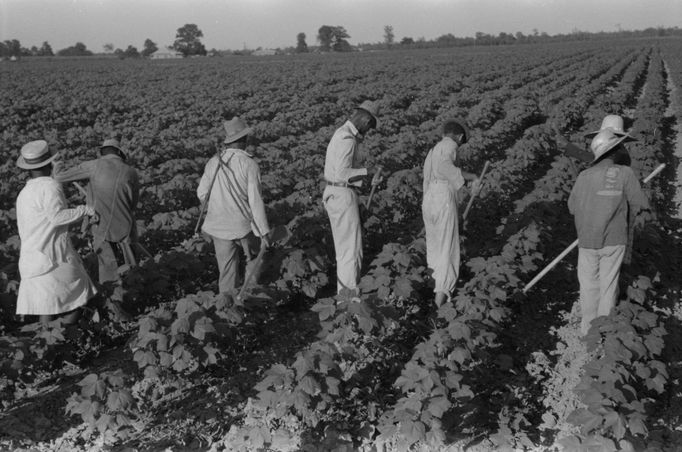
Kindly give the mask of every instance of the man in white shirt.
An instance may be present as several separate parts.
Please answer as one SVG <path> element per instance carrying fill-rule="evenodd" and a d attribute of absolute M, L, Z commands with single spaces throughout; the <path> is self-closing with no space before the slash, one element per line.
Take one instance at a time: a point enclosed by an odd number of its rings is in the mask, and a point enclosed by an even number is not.
<path fill-rule="evenodd" d="M 443 138 L 427 155 L 424 166 L 423 197 L 422 210 L 425 226 L 428 267 L 433 270 L 435 301 L 436 305 L 440 306 L 451 297 L 457 281 L 460 263 L 460 255 L 458 221 L 458 192 L 465 184 L 467 180 L 472 181 L 472 192 L 479 186 L 477 175 L 463 171 L 455 165 L 457 147 L 465 143 L 468 137 L 466 128 L 454 119 L 445 123 L 443 127 Z"/>
<path fill-rule="evenodd" d="M 49 152 L 47 141 L 39 140 L 30 142 L 22 147 L 17 166 L 30 172 L 30 178 L 17 197 L 16 210 L 18 230 L 21 241 L 19 268 L 21 279 L 17 302 L 17 314 L 38 315 L 41 322 L 48 322 L 57 315 L 64 314 L 64 323 L 73 323 L 78 319 L 80 307 L 96 294 L 96 289 L 87 274 L 80 259 L 68 236 L 68 226 L 86 215 L 92 216 L 96 213 L 92 207 L 83 205 L 67 210 L 65 197 L 60 184 L 51 177 L 52 163 L 58 155 Z"/>
<path fill-rule="evenodd" d="M 201 230 L 210 236 L 214 244 L 219 272 L 219 292 L 230 292 L 235 290 L 239 281 L 241 261 L 240 248 L 250 262 L 257 252 L 259 236 L 261 249 L 269 246 L 269 227 L 261 194 L 261 177 L 258 165 L 246 151 L 247 137 L 252 130 L 242 119 L 237 117 L 223 123 L 227 135 L 224 143 L 229 146 L 220 152 L 219 156 L 213 156 L 207 163 L 197 191 L 198 197 L 202 203 L 207 202 L 207 214 Z"/>
<path fill-rule="evenodd" d="M 363 254 L 358 199 L 355 189 L 361 187 L 363 178 L 369 174 L 367 168 L 357 168 L 357 157 L 359 144 L 363 136 L 370 130 L 377 127 L 378 106 L 373 101 L 365 101 L 355 109 L 350 118 L 335 132 L 328 145 L 325 159 L 324 176 L 327 184 L 323 194 L 323 201 L 329 217 L 335 246 L 337 269 L 337 289 L 338 293 L 345 289 L 357 294 L 357 287 Z M 375 170 L 373 184 L 380 182 L 380 171 Z"/>

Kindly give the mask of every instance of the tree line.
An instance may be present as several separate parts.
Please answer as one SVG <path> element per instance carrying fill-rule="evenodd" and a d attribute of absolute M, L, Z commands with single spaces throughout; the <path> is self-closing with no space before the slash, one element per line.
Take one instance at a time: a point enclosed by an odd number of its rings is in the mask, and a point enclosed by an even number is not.
<path fill-rule="evenodd" d="M 312 51 L 327 52 L 348 52 L 356 50 L 382 50 L 400 48 L 420 48 L 474 46 L 487 46 L 600 39 L 618 37 L 649 37 L 682 36 L 682 29 L 678 28 L 651 27 L 643 30 L 606 32 L 585 32 L 575 29 L 571 33 L 552 35 L 534 29 L 532 34 L 499 32 L 498 36 L 477 31 L 473 37 L 457 37 L 451 33 L 445 34 L 431 40 L 421 37 L 416 39 L 406 36 L 396 43 L 394 28 L 390 25 L 384 26 L 383 41 L 374 43 L 363 43 L 353 46 L 349 43 L 350 34 L 343 26 L 322 25 L 318 30 L 316 40 L 320 46 L 309 47 L 306 42 L 306 34 L 302 32 L 298 33 L 296 39 L 296 46 L 277 50 L 281 53 L 304 53 Z M 186 24 L 177 29 L 175 40 L 168 48 L 179 53 L 184 57 L 195 56 L 203 56 L 208 53 L 201 39 L 204 35 L 196 24 Z M 34 46 L 25 49 L 16 38 L 0 42 L 0 58 L 32 56 L 55 56 L 49 43 L 45 41 L 40 48 Z M 137 58 L 148 57 L 159 50 L 158 44 L 146 38 L 141 51 L 131 44 L 124 50 L 109 43 L 104 45 L 105 53 L 112 53 L 120 58 Z M 75 45 L 59 50 L 56 56 L 89 56 L 94 54 L 82 43 L 78 41 Z M 247 51 L 234 51 L 235 54 L 250 53 Z M 212 54 L 219 53 L 213 49 Z"/>

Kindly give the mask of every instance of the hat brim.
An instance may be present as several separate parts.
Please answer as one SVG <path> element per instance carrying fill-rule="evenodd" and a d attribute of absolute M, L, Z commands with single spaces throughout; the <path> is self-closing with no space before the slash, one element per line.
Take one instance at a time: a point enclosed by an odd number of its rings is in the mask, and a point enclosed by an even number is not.
<path fill-rule="evenodd" d="M 101 150 L 105 148 L 113 148 L 117 150 L 120 154 L 123 159 L 127 159 L 127 156 L 126 152 L 119 147 L 114 145 L 101 145 L 99 149 Z"/>
<path fill-rule="evenodd" d="M 375 127 L 373 128 L 378 128 L 379 124 L 379 120 L 376 115 L 373 114 L 373 113 L 366 109 L 362 107 L 359 106 L 354 108 L 357 110 L 361 110 L 369 114 L 375 121 Z"/>
<path fill-rule="evenodd" d="M 252 127 L 248 127 L 233 135 L 226 137 L 223 143 L 228 144 L 236 141 L 252 132 Z"/>
<path fill-rule="evenodd" d="M 614 131 L 610 129 L 602 129 L 605 130 L 611 130 L 614 134 L 615 135 L 621 137 L 625 137 L 625 142 L 639 141 L 638 140 L 638 139 L 627 133 L 622 132 Z M 584 135 L 585 138 L 594 138 L 597 134 L 601 132 L 603 130 L 598 130 L 600 131 L 596 131 L 590 132 Z"/>
<path fill-rule="evenodd" d="M 18 157 L 16 165 L 20 168 L 27 170 L 37 169 L 46 166 L 54 161 L 58 157 L 59 153 L 59 151 L 46 160 L 38 163 L 31 164 L 26 162 L 23 156 Z"/>
<path fill-rule="evenodd" d="M 619 145 L 624 142 L 625 142 L 627 137 L 621 135 L 618 141 L 614 142 L 611 147 L 598 156 L 595 156 L 594 160 L 592 161 L 592 165 L 594 165 L 614 151 L 617 147 Z"/>

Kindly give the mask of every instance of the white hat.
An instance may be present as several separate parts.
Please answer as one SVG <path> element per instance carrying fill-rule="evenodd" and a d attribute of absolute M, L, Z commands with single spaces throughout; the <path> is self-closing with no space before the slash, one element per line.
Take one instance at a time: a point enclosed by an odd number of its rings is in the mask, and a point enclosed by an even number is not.
<path fill-rule="evenodd" d="M 601 158 L 605 156 L 608 152 L 612 150 L 621 143 L 626 140 L 627 136 L 617 136 L 614 132 L 609 129 L 605 129 L 597 134 L 593 139 L 590 145 L 590 147 L 594 155 L 593 163 L 597 162 Z"/>
<path fill-rule="evenodd" d="M 611 130 L 614 134 L 618 136 L 625 136 L 627 141 L 636 141 L 636 139 L 624 131 L 624 122 L 622 117 L 617 115 L 607 115 L 603 120 L 601 125 L 600 130 L 587 133 L 585 136 L 587 138 L 592 138 L 596 136 L 599 132 L 606 130 Z"/>
<path fill-rule="evenodd" d="M 32 141 L 26 144 L 21 148 L 20 155 L 17 161 L 17 167 L 28 170 L 40 168 L 49 164 L 57 158 L 58 153 L 51 154 L 49 150 L 47 142 L 44 140 L 35 140 L 37 141 Z"/>

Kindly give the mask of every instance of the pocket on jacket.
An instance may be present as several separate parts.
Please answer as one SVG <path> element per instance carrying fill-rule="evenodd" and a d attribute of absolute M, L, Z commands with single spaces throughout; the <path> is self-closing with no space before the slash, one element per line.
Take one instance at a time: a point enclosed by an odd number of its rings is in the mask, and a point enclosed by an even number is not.
<path fill-rule="evenodd" d="M 345 190 L 336 190 L 332 193 L 328 193 L 324 198 L 325 207 L 330 214 L 340 214 L 349 208 L 352 202 L 352 197 L 351 193 L 347 192 L 349 190 L 343 189 Z"/>
<path fill-rule="evenodd" d="M 25 251 L 20 253 L 19 266 L 20 276 L 23 278 L 30 278 L 39 276 L 49 272 L 58 266 L 45 254 L 39 251 Z"/>

